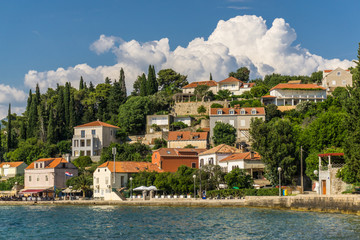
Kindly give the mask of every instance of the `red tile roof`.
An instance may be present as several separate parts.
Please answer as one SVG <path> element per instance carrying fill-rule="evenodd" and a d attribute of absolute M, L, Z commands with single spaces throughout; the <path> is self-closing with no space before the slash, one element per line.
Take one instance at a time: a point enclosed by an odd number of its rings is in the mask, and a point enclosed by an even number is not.
<path fill-rule="evenodd" d="M 225 144 L 221 144 L 213 148 L 203 152 L 198 155 L 205 155 L 217 153 L 239 153 L 240 151 L 240 150 L 234 147 Z"/>
<path fill-rule="evenodd" d="M 319 157 L 323 157 L 334 156 L 344 156 L 344 153 L 326 153 L 324 154 L 318 154 Z"/>
<path fill-rule="evenodd" d="M 223 80 L 218 82 L 219 83 L 224 83 L 233 82 L 237 82 L 244 83 L 242 81 L 234 77 L 229 77 Z"/>
<path fill-rule="evenodd" d="M 115 164 L 115 172 L 124 173 L 136 173 L 142 171 L 150 171 L 163 172 L 157 165 L 149 162 L 142 162 L 122 161 L 116 161 Z M 111 172 L 114 172 L 114 162 L 112 161 L 108 161 L 97 167 L 99 168 L 103 168 L 107 167 Z"/>
<path fill-rule="evenodd" d="M 261 156 L 256 152 L 254 152 L 254 155 L 252 159 L 251 156 L 250 152 L 245 152 L 243 153 L 239 153 L 233 154 L 219 161 L 222 162 L 232 161 L 243 160 L 260 160 L 261 158 Z"/>
<path fill-rule="evenodd" d="M 39 159 L 29 165 L 26 169 L 34 169 L 34 166 L 36 162 L 41 162 L 52 161 L 44 168 L 50 169 L 48 168 L 53 168 L 57 167 L 60 163 L 67 163 L 67 161 L 63 158 L 42 158 L 44 159 Z"/>
<path fill-rule="evenodd" d="M 268 95 L 264 95 L 266 96 L 262 96 L 262 98 L 276 98 L 276 96 Z"/>
<path fill-rule="evenodd" d="M 9 167 L 17 167 L 24 163 L 25 162 L 3 162 L 0 164 L 0 168 L 1 168 L 5 165 L 9 165 Z"/>
<path fill-rule="evenodd" d="M 193 82 L 183 87 L 184 88 L 195 88 L 199 85 L 205 85 L 210 87 L 215 86 L 217 86 L 217 82 L 212 80 L 208 80 L 210 81 L 205 81 Z"/>
<path fill-rule="evenodd" d="M 207 140 L 208 138 L 208 132 L 200 132 L 182 131 L 170 131 L 168 137 L 168 141 L 192 141 L 190 140 L 196 141 Z"/>
<path fill-rule="evenodd" d="M 332 70 L 324 70 L 325 73 L 328 73 L 334 71 Z"/>
<path fill-rule="evenodd" d="M 99 121 L 95 121 L 93 122 L 87 123 L 82 125 L 76 126 L 73 128 L 85 127 L 89 127 L 102 126 L 106 127 L 119 128 L 119 127 L 106 123 Z"/>
<path fill-rule="evenodd" d="M 269 90 L 271 91 L 275 89 L 302 89 L 306 90 L 307 89 L 311 89 L 326 90 L 326 89 L 322 87 L 315 84 L 295 84 L 281 83 Z"/>
<path fill-rule="evenodd" d="M 234 110 L 234 115 L 240 115 L 240 112 L 242 109 L 245 110 L 245 115 L 251 115 L 252 108 L 256 110 L 256 115 L 265 115 L 265 109 L 264 107 L 246 108 L 237 107 L 235 108 L 211 108 L 210 115 L 218 115 L 217 112 L 218 110 L 222 110 L 222 114 L 225 115 L 229 115 L 229 111 L 232 110 Z"/>
<path fill-rule="evenodd" d="M 196 156 L 205 151 L 206 151 L 206 149 L 202 149 L 196 148 L 198 149 L 190 148 L 161 148 L 159 149 L 154 151 L 154 152 L 158 152 L 162 157 L 192 157 Z"/>

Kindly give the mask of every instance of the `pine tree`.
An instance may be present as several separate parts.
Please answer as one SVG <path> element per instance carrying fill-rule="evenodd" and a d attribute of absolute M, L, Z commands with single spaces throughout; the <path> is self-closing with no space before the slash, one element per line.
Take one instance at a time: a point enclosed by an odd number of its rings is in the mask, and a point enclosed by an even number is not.
<path fill-rule="evenodd" d="M 11 104 L 9 103 L 8 115 L 7 119 L 8 118 L 7 135 L 7 152 L 9 152 L 12 147 L 12 127 L 11 120 L 12 122 L 11 115 Z"/>
<path fill-rule="evenodd" d="M 119 81 L 121 88 L 122 94 L 123 92 L 122 97 L 125 98 L 127 97 L 126 85 L 125 80 L 125 76 L 123 68 L 121 68 L 120 73 Z"/>
<path fill-rule="evenodd" d="M 140 96 L 147 96 L 147 80 L 145 74 L 143 73 L 141 77 L 139 78 L 141 78 L 140 85 Z"/>
<path fill-rule="evenodd" d="M 82 90 L 84 87 L 84 81 L 82 75 L 80 79 L 79 90 Z"/>

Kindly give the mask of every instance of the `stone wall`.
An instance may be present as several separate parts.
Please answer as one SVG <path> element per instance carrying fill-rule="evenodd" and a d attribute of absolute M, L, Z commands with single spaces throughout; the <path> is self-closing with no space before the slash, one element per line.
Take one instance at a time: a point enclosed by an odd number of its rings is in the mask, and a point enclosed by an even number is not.
<path fill-rule="evenodd" d="M 228 107 L 228 102 L 226 101 L 212 101 L 210 102 L 176 102 L 174 106 L 173 105 L 173 110 L 172 112 L 177 116 L 195 115 L 199 115 L 197 111 L 198 107 L 200 107 L 202 104 L 206 109 L 206 113 L 203 115 L 208 115 L 210 106 L 214 103 L 218 103 L 224 106 L 224 107 Z"/>

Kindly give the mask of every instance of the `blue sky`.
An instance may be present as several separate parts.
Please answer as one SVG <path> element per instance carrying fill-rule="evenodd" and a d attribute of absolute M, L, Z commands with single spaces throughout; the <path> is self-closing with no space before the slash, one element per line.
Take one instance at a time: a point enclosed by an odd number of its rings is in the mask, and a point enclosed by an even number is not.
<path fill-rule="evenodd" d="M 169 50 L 173 51 L 179 46 L 186 48 L 188 55 L 192 50 L 187 49 L 188 44 L 201 36 L 205 41 L 214 31 L 220 19 L 226 21 L 237 16 L 254 15 L 266 21 L 266 26 L 270 29 L 275 18 L 282 18 L 296 34 L 295 40 L 289 35 L 291 47 L 299 44 L 302 49 L 326 59 L 352 60 L 356 58 L 358 43 L 360 39 L 360 29 L 357 18 L 360 8 L 360 0 L 301 0 L 210 0 L 176 1 L 144 0 L 124 1 L 110 0 L 104 1 L 94 0 L 50 1 L 40 0 L 34 1 L 22 0 L 0 1 L 0 84 L 10 88 L 12 95 L 18 90 L 27 92 L 31 85 L 35 86 L 37 81 L 42 82 L 43 89 L 53 85 L 47 81 L 50 71 L 55 71 L 59 68 L 69 69 L 79 64 L 86 64 L 90 67 L 122 65 L 134 59 L 121 59 L 125 54 L 119 54 L 120 45 L 134 40 L 142 46 L 142 44 L 167 38 Z M 204 74 L 187 72 L 181 68 L 177 57 L 174 65 L 166 55 L 167 60 L 160 60 L 154 63 L 159 71 L 161 67 L 172 67 L 185 71 L 194 80 L 208 74 L 209 67 L 204 67 Z M 252 58 L 248 53 L 246 60 L 237 58 L 224 60 L 224 64 L 229 63 L 232 70 L 242 64 L 251 66 L 255 69 L 260 69 L 256 62 L 256 57 Z M 102 35 L 107 39 L 112 36 L 116 43 L 109 49 L 99 52 L 89 48 Z M 134 71 L 128 67 L 130 85 L 137 71 L 143 70 L 143 65 Z M 238 35 L 239 40 L 251 36 L 254 30 L 246 33 L 239 30 L 243 35 Z M 277 36 L 285 37 L 280 32 L 289 30 L 281 22 Z M 19 97 L 13 101 L 20 109 L 25 99 Z M 285 73 L 282 68 L 266 63 L 274 71 Z M 25 76 L 31 69 L 37 71 L 24 83 Z M 229 28 L 219 33 L 224 38 L 231 33 Z M 314 69 L 332 65 L 326 62 Z M 264 75 L 265 70 L 259 70 L 256 76 Z M 224 72 L 219 71 L 218 81 L 224 76 Z M 309 73 L 312 69 L 292 73 Z M 238 19 L 240 23 L 246 24 L 248 20 Z M 295 49 L 287 49 L 285 54 L 289 54 Z M 104 69 L 96 77 L 106 74 Z M 92 79 L 90 75 L 99 70 L 92 70 L 88 78 Z M 78 75 L 67 74 L 68 78 Z M 141 65 L 137 58 L 134 62 Z M 146 66 L 150 60 L 142 63 Z M 230 47 L 230 52 L 237 52 Z M 4 104 L 0 96 L 0 104 Z M 225 38 L 219 42 L 226 42 Z"/>

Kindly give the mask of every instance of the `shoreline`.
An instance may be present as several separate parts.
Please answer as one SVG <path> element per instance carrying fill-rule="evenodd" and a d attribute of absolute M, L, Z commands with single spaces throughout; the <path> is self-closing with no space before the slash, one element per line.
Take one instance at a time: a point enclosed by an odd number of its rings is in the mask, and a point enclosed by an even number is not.
<path fill-rule="evenodd" d="M 295 196 L 285 196 L 281 197 L 275 196 L 248 196 L 244 199 L 211 200 L 195 199 L 158 199 L 146 200 L 146 201 L 138 199 L 122 201 L 81 200 L 41 201 L 38 202 L 30 201 L 0 201 L 0 206 L 22 206 L 30 205 L 71 206 L 81 205 L 86 206 L 156 206 L 181 207 L 249 207 L 271 209 L 319 212 L 334 213 L 351 214 L 360 215 L 360 196 L 348 195 L 320 196 L 318 195 L 299 195 Z"/>

